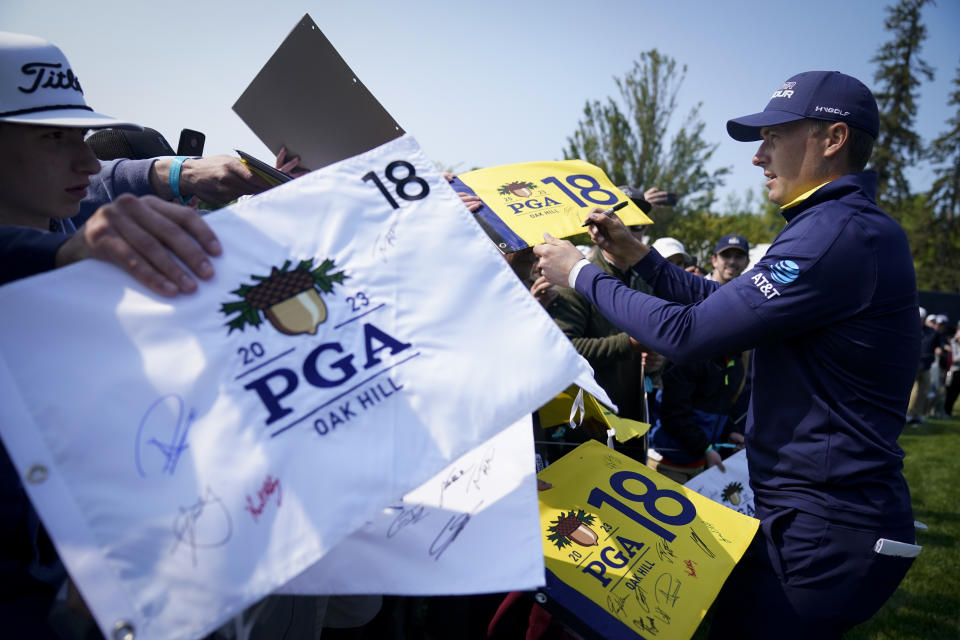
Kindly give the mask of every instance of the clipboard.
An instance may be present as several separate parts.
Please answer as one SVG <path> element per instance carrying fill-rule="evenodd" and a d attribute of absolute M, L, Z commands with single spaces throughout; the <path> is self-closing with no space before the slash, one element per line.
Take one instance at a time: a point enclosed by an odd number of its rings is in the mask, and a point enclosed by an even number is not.
<path fill-rule="evenodd" d="M 404 131 L 353 72 L 309 15 L 305 14 L 235 103 L 232 109 L 276 156 L 285 145 L 289 156 L 300 156 L 300 167 L 314 170 L 367 151 L 403 135 Z"/>

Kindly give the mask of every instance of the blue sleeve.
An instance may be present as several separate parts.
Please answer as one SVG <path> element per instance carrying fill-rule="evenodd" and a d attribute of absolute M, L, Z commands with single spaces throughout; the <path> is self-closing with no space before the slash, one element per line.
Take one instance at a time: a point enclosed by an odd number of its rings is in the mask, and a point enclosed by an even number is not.
<path fill-rule="evenodd" d="M 689 272 L 671 263 L 665 259 L 655 250 L 651 249 L 645 258 L 633 266 L 633 270 L 645 281 L 653 287 L 653 294 L 663 299 L 686 304 L 693 304 L 705 298 L 719 288 L 720 284 Z"/>
<path fill-rule="evenodd" d="M 745 350 L 765 328 L 757 315 L 727 290 L 721 288 L 715 293 L 695 304 L 684 304 L 668 301 L 630 289 L 615 278 L 607 275 L 594 265 L 583 267 L 576 281 L 576 289 L 596 306 L 605 317 L 637 340 L 673 361 L 688 362 L 716 357 L 726 353 Z"/>
<path fill-rule="evenodd" d="M 875 291 L 878 258 L 862 229 L 848 218 L 825 224 L 822 216 L 818 225 L 813 218 L 784 230 L 765 255 L 753 268 L 724 286 L 709 287 L 702 278 L 680 276 L 681 269 L 647 269 L 660 256 L 649 256 L 638 264 L 638 272 L 653 285 L 655 293 L 673 293 L 685 303 L 672 302 L 631 290 L 593 265 L 585 266 L 577 278 L 576 289 L 587 298 L 611 321 L 636 339 L 672 360 L 685 362 L 718 357 L 814 330 L 854 315 L 868 303 Z M 694 289 L 693 295 L 683 296 L 680 288 L 685 281 Z M 694 303 L 709 288 L 713 292 Z"/>
<path fill-rule="evenodd" d="M 0 284 L 2 284 L 54 269 L 56 252 L 68 238 L 68 234 L 46 232 L 42 230 L 19 226 L 0 226 Z"/>
<path fill-rule="evenodd" d="M 149 180 L 150 170 L 156 158 L 140 160 L 121 159 L 102 162 L 100 172 L 93 176 L 85 198 L 81 201 L 78 213 L 73 219 L 76 226 L 80 226 L 100 207 L 112 201 L 121 194 L 128 193 L 138 196 L 155 194 Z"/>

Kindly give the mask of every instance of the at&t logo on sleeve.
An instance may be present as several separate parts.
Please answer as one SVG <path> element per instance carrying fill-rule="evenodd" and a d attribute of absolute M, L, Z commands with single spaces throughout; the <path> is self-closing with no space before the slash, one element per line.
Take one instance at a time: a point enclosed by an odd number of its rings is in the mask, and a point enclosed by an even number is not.
<path fill-rule="evenodd" d="M 788 259 L 784 259 L 779 261 L 769 268 L 770 275 L 769 279 L 762 273 L 758 272 L 750 278 L 754 284 L 764 296 L 768 300 L 781 294 L 774 283 L 781 285 L 786 285 L 791 283 L 796 280 L 800 273 L 800 269 L 796 262 Z"/>

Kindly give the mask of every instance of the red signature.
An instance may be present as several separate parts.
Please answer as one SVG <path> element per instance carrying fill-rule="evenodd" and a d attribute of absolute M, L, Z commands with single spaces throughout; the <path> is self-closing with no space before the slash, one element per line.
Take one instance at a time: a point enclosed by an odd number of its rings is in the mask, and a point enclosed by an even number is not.
<path fill-rule="evenodd" d="M 257 494 L 257 505 L 249 494 L 246 498 L 247 503 L 245 509 L 251 513 L 255 522 L 262 513 L 270 497 L 276 492 L 277 503 L 277 507 L 281 506 L 282 502 L 281 495 L 281 488 L 279 479 L 274 478 L 268 474 Z"/>
<path fill-rule="evenodd" d="M 688 570 L 688 574 L 692 577 L 696 577 L 696 572 L 694 566 L 695 562 L 689 559 L 684 562 Z"/>

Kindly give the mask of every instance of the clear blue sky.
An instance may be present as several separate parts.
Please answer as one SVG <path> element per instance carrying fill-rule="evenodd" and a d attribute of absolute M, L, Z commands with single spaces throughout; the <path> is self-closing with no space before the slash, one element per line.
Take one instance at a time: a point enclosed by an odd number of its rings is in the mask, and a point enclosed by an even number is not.
<path fill-rule="evenodd" d="M 871 84 L 875 65 L 869 62 L 885 39 L 883 0 L 809 0 L 805 2 L 596 0 L 591 3 L 565 0 L 520 2 L 380 1 L 207 0 L 155 2 L 120 0 L 1 0 L 0 28 L 45 37 L 64 49 L 83 85 L 88 103 L 99 111 L 159 129 L 175 147 L 182 127 L 194 128 L 207 134 L 206 154 L 229 153 L 236 147 L 269 161 L 271 155 L 230 108 L 302 15 L 308 12 L 368 88 L 437 163 L 461 169 L 524 161 L 560 159 L 566 138 L 574 130 L 586 100 L 614 94 L 614 77 L 627 71 L 640 51 L 656 48 L 689 67 L 674 124 L 678 124 L 695 102 L 702 101 L 707 140 L 720 143 L 713 165 L 734 168 L 721 195 L 762 188 L 762 174 L 749 164 L 754 144 L 732 142 L 725 133 L 725 120 L 762 109 L 773 90 L 789 76 L 807 69 L 838 69 Z M 942 132 L 951 114 L 945 105 L 960 58 L 960 0 L 941 0 L 924 11 L 929 35 L 921 55 L 936 69 L 936 80 L 922 86 L 917 129 L 926 141 Z M 920 168 L 913 173 L 914 189 L 929 185 L 928 172 Z"/>

